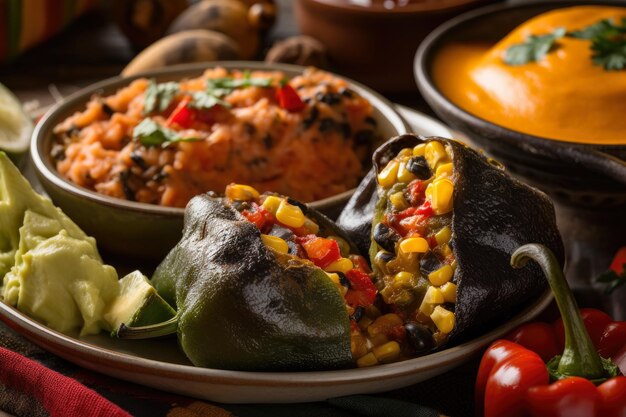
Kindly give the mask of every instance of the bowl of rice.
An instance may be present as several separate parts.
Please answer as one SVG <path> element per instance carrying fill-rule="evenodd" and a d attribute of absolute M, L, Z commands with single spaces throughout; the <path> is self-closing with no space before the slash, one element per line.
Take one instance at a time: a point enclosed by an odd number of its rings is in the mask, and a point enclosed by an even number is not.
<path fill-rule="evenodd" d="M 105 253 L 159 261 L 180 238 L 185 205 L 193 196 L 210 191 L 221 193 L 229 183 L 249 184 L 260 191 L 270 191 L 290 196 L 334 217 L 339 212 L 369 169 L 372 151 L 386 138 L 407 132 L 407 124 L 388 101 L 373 91 L 355 82 L 321 70 L 288 65 L 236 61 L 175 66 L 126 78 L 118 77 L 99 82 L 78 92 L 59 103 L 44 115 L 34 132 L 31 153 L 38 178 L 53 201 L 90 235 L 94 236 Z"/>

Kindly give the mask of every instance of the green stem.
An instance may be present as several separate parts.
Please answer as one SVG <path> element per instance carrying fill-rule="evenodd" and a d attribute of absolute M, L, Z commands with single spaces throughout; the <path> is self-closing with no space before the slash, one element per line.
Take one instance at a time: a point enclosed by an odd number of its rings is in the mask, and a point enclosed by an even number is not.
<path fill-rule="evenodd" d="M 146 326 L 136 327 L 130 327 L 122 323 L 116 334 L 117 337 L 121 339 L 147 339 L 174 334 L 176 334 L 178 329 L 179 316 L 177 313 L 174 317 L 164 322 Z"/>
<path fill-rule="evenodd" d="M 546 276 L 555 298 L 563 320 L 565 335 L 565 347 L 562 356 L 554 359 L 549 367 L 556 379 L 561 379 L 572 376 L 577 376 L 592 380 L 602 380 L 611 376 L 597 352 L 586 329 L 579 310 L 572 292 L 567 283 L 560 266 L 553 253 L 547 247 L 537 244 L 528 244 L 516 249 L 511 258 L 511 264 L 515 269 L 524 266 L 530 258 L 538 263 Z M 554 362 L 558 361 L 558 366 Z"/>

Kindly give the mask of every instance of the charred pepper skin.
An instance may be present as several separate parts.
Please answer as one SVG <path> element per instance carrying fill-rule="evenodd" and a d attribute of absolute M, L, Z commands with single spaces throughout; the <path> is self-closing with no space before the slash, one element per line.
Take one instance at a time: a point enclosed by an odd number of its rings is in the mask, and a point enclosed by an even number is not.
<path fill-rule="evenodd" d="M 201 195 L 191 200 L 185 212 L 185 226 L 182 240 L 158 267 L 152 279 L 153 284 L 162 296 L 176 307 L 178 312 L 177 332 L 180 346 L 195 366 L 248 371 L 331 369 L 353 366 L 350 344 L 350 324 L 344 301 L 333 283 L 321 269 L 296 261 L 289 255 L 280 256 L 263 245 L 259 229 L 233 208 L 224 203 L 222 199 Z"/>

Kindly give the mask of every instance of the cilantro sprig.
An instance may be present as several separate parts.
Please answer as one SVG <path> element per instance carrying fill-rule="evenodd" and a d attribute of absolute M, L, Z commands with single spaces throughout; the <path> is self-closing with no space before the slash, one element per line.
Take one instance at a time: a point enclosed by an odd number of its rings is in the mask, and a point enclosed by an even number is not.
<path fill-rule="evenodd" d="M 538 62 L 554 47 L 557 40 L 563 37 L 566 33 L 565 28 L 557 28 L 552 33 L 540 36 L 532 35 L 528 36 L 523 43 L 513 45 L 506 50 L 504 60 L 508 65 L 517 66 L 525 64 L 529 62 Z"/>
<path fill-rule="evenodd" d="M 562 28 L 556 29 L 553 33 L 541 36 L 531 35 L 522 43 L 510 46 L 505 53 L 504 62 L 510 65 L 521 65 L 531 62 L 537 62 L 552 50 L 558 40 L 565 36 L 577 39 L 590 41 L 591 58 L 594 65 L 603 66 L 606 71 L 626 69 L 626 18 L 622 18 L 621 22 L 617 25 L 613 19 L 604 19 L 582 29 L 567 32 Z"/>
<path fill-rule="evenodd" d="M 179 92 L 179 84 L 175 82 L 158 83 L 153 79 L 151 79 L 145 94 L 143 111 L 144 115 L 150 114 L 157 110 L 161 112 L 165 111 Z"/>
<path fill-rule="evenodd" d="M 145 146 L 161 146 L 166 147 L 173 143 L 180 142 L 189 142 L 202 140 L 201 138 L 193 137 L 182 137 L 176 132 L 170 129 L 160 125 L 151 119 L 146 118 L 133 129 L 133 138 L 137 140 Z"/>

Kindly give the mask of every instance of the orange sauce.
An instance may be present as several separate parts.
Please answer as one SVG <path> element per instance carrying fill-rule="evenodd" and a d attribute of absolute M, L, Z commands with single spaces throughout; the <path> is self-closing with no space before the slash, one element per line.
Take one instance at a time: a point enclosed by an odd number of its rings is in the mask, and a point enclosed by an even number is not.
<path fill-rule="evenodd" d="M 530 35 L 545 35 L 561 27 L 571 31 L 585 28 L 604 19 L 612 19 L 618 24 L 626 14 L 626 8 L 599 6 L 576 6 L 546 13 L 529 20 L 518 27 L 494 46 L 467 42 L 452 43 L 444 47 L 435 60 L 433 72 L 435 83 L 444 95 L 461 108 L 483 119 L 510 129 L 541 137 L 564 141 L 599 144 L 626 144 L 626 70 L 608 71 L 592 62 L 591 40 L 562 37 L 547 55 L 538 62 L 531 62 L 517 66 L 507 65 L 503 60 L 506 50 L 512 45 L 522 43 Z"/>

